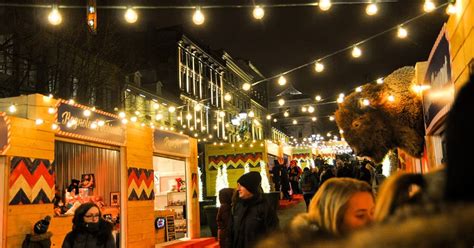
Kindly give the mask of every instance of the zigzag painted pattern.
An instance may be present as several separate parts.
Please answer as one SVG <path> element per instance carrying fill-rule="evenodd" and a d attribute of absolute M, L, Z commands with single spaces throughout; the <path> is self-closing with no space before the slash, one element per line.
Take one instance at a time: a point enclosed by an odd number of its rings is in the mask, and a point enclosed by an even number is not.
<path fill-rule="evenodd" d="M 145 169 L 135 168 L 130 167 L 128 170 L 128 200 L 132 201 L 139 200 L 154 200 L 154 171 Z"/>
<path fill-rule="evenodd" d="M 40 159 L 33 159 L 21 157 L 13 157 L 11 161 L 11 167 L 9 181 L 9 205 L 34 204 L 51 203 L 54 196 L 55 179 L 54 170 L 54 163 L 52 163 L 48 160 Z"/>
<path fill-rule="evenodd" d="M 249 167 L 256 167 L 260 166 L 260 162 L 262 159 L 262 153 L 257 153 L 234 154 L 225 155 L 208 156 L 208 166 L 209 170 L 217 170 L 217 168 L 224 164 L 228 166 L 228 169 L 244 168 L 245 164 L 249 163 Z"/>
<path fill-rule="evenodd" d="M 293 159 L 311 159 L 311 158 L 310 154 L 306 153 L 302 153 L 304 154 L 294 154 L 292 155 Z"/>

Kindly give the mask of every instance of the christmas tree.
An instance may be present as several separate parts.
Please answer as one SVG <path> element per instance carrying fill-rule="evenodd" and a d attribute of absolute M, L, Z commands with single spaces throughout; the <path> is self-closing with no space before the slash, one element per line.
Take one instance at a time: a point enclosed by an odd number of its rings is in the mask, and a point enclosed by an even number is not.
<path fill-rule="evenodd" d="M 198 167 L 198 186 L 199 194 L 198 198 L 200 202 L 203 201 L 203 191 L 202 176 L 202 172 L 200 167 Z"/>
<path fill-rule="evenodd" d="M 269 193 L 270 191 L 270 186 L 266 170 L 266 163 L 264 161 L 260 161 L 260 170 L 261 168 L 260 174 L 262 178 L 261 186 L 263 190 L 264 193 Z"/>
<path fill-rule="evenodd" d="M 219 192 L 220 190 L 228 187 L 228 183 L 226 166 L 224 163 L 221 170 L 221 167 L 219 166 L 217 171 L 216 182 L 216 194 L 215 192 L 216 198 L 216 207 L 220 207 L 219 194 Z"/>

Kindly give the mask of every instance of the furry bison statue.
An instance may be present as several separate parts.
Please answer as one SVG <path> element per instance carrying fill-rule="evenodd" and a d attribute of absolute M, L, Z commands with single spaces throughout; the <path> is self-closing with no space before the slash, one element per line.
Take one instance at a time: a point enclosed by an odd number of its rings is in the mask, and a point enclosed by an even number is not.
<path fill-rule="evenodd" d="M 415 72 L 414 67 L 403 67 L 398 69 L 385 78 L 383 84 L 377 84 L 371 83 L 363 85 L 361 92 L 354 92 L 347 96 L 339 106 L 335 114 L 336 120 L 338 127 L 344 131 L 344 138 L 358 156 L 367 156 L 379 163 L 390 149 L 399 148 L 416 157 L 421 157 L 423 149 L 424 139 L 424 127 L 421 97 L 415 93 L 412 89 Z M 368 106 L 366 101 L 364 105 L 364 100 L 368 100 Z"/>

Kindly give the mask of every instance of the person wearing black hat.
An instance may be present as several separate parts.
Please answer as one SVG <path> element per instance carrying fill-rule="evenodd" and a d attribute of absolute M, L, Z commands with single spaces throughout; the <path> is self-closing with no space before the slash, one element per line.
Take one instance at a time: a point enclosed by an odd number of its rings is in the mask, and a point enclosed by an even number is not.
<path fill-rule="evenodd" d="M 278 217 L 274 209 L 263 196 L 261 185 L 261 177 L 259 172 L 250 172 L 241 176 L 237 181 L 238 185 L 237 189 L 238 193 L 238 198 L 233 207 L 232 216 L 229 226 L 230 226 L 230 236 L 227 247 L 238 248 L 252 247 L 254 245 L 272 231 L 278 228 L 279 222 Z"/>
<path fill-rule="evenodd" d="M 33 234 L 28 234 L 22 244 L 22 248 L 50 248 L 51 246 L 51 241 L 52 233 L 48 231 L 49 226 L 51 218 L 50 216 L 46 216 L 45 218 L 35 223 L 34 227 L 33 228 Z"/>

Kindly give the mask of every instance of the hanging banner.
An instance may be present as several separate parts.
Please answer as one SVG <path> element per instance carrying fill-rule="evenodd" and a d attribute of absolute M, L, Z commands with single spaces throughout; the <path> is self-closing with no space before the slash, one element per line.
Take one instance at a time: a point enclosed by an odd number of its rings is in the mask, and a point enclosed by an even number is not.
<path fill-rule="evenodd" d="M 452 81 L 451 66 L 451 59 L 446 31 L 446 26 L 443 27 L 430 54 L 426 73 L 423 84 L 431 87 L 429 89 L 423 92 L 423 106 L 426 134 L 434 134 L 443 121 L 449 111 L 451 105 L 454 100 L 455 92 L 454 85 Z"/>
<path fill-rule="evenodd" d="M 103 143 L 122 146 L 125 142 L 125 128 L 122 124 L 118 116 L 102 111 L 93 111 L 86 107 L 78 104 L 71 105 L 66 101 L 62 100 L 58 103 L 57 110 L 57 122 L 59 130 L 57 134 L 69 137 Z M 89 110 L 90 114 L 88 117 L 84 115 L 84 110 Z"/>

